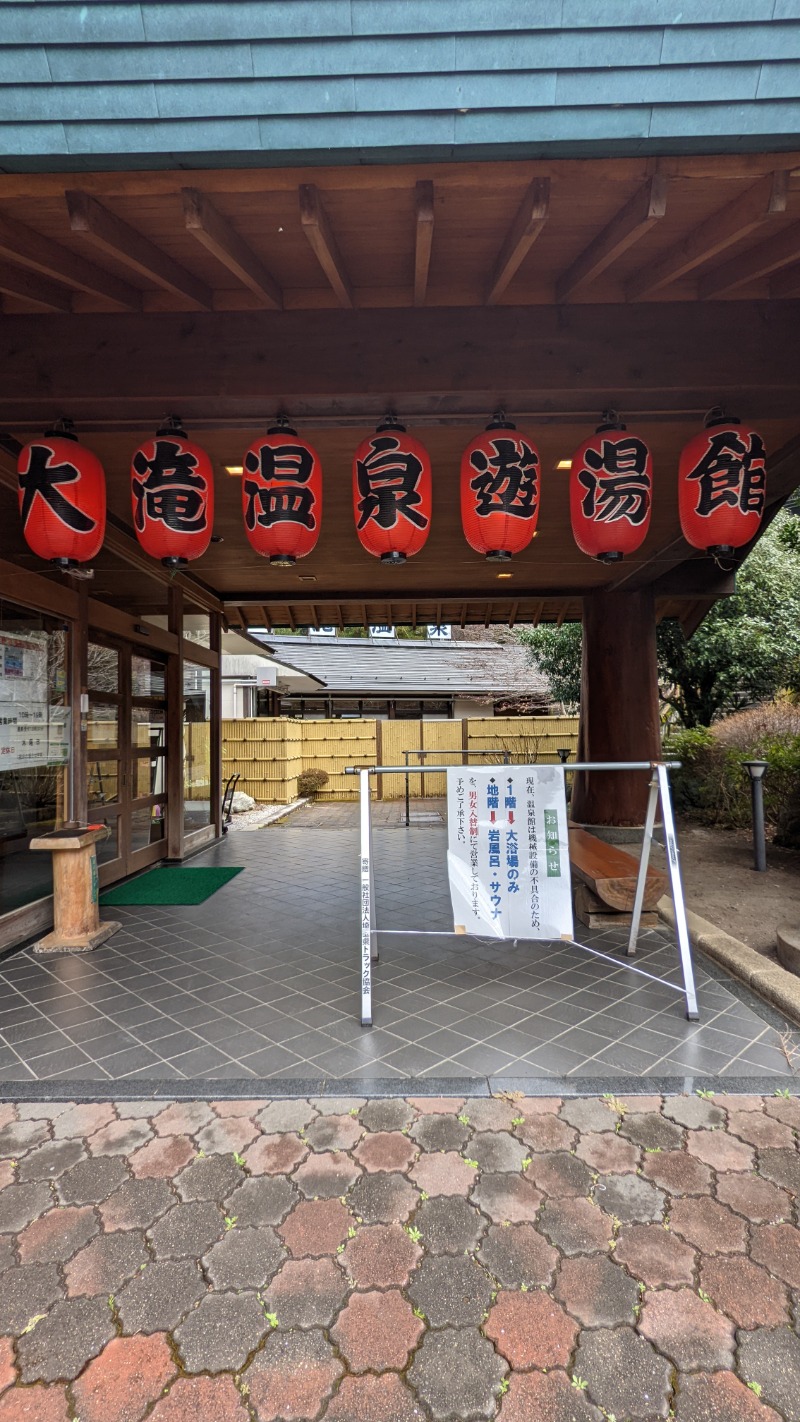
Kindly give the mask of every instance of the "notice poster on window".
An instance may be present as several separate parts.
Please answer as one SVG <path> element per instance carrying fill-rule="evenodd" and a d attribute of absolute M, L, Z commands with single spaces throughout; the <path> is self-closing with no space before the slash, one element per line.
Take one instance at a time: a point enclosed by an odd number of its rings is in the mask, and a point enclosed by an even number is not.
<path fill-rule="evenodd" d="M 562 767 L 535 765 L 487 767 L 455 767 L 447 769 L 448 823 L 448 873 L 456 932 L 507 939 L 572 939 L 573 927 L 565 783 Z"/>
<path fill-rule="evenodd" d="M 48 705 L 47 656 L 47 633 L 32 631 L 23 633 L 0 632 L 0 771 L 67 764 L 69 757 L 70 731 L 69 714 L 66 707 Z"/>

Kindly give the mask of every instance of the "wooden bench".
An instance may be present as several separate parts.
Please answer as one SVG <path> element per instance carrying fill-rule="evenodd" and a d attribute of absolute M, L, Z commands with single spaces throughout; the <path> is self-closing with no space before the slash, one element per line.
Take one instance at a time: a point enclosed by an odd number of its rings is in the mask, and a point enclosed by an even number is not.
<path fill-rule="evenodd" d="M 636 857 L 578 827 L 569 827 L 570 860 L 574 877 L 577 882 L 575 896 L 575 914 L 586 927 L 604 927 L 629 925 L 634 904 L 639 863 Z M 646 877 L 642 916 L 642 927 L 655 926 L 658 921 L 656 910 L 658 901 L 667 890 L 667 875 L 649 866 Z"/>

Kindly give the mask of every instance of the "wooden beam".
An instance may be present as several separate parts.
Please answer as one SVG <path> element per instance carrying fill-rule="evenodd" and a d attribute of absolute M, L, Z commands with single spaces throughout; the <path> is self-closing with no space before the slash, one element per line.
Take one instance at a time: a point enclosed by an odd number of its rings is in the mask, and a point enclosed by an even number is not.
<path fill-rule="evenodd" d="M 79 190 L 67 190 L 66 197 L 71 230 L 98 248 L 122 262 L 140 275 L 165 289 L 191 301 L 193 305 L 202 309 L 211 309 L 213 302 L 212 292 L 203 282 L 187 271 L 164 252 L 102 205 L 87 192 Z"/>
<path fill-rule="evenodd" d="M 508 621 L 509 628 L 513 628 L 516 621 L 520 602 L 516 601 L 511 604 Z"/>
<path fill-rule="evenodd" d="M 766 241 L 743 253 L 738 254 L 720 266 L 715 268 L 700 278 L 698 284 L 698 298 L 705 299 L 727 295 L 743 285 L 771 275 L 779 269 L 800 261 L 800 225 L 796 224 L 777 233 Z"/>
<path fill-rule="evenodd" d="M 770 297 L 780 299 L 795 297 L 800 294 L 800 264 L 791 267 L 785 271 L 780 272 L 773 277 L 770 282 Z"/>
<path fill-rule="evenodd" d="M 415 194 L 416 227 L 415 246 L 414 297 L 415 306 L 425 305 L 434 230 L 434 186 L 432 181 L 423 180 L 416 183 Z"/>
<path fill-rule="evenodd" d="M 72 312 L 72 293 L 36 272 L 9 265 L 4 262 L 0 268 L 0 290 L 3 294 L 16 297 L 35 304 L 45 311 Z"/>
<path fill-rule="evenodd" d="M 485 303 L 490 306 L 499 300 L 542 230 L 547 219 L 549 210 L 550 178 L 537 177 L 531 182 L 513 221 L 496 261 L 489 281 Z"/>
<path fill-rule="evenodd" d="M 218 211 L 203 192 L 193 188 L 184 188 L 183 194 L 185 229 L 230 272 L 268 307 L 279 310 L 283 307 L 282 293 L 276 281 L 240 235 Z"/>
<path fill-rule="evenodd" d="M 606 226 L 587 246 L 556 282 L 556 301 L 562 303 L 571 299 L 598 277 L 647 233 L 666 214 L 667 180 L 663 174 L 657 172 L 631 198 Z"/>
<path fill-rule="evenodd" d="M 353 307 L 354 303 L 351 285 L 339 250 L 317 187 L 312 184 L 302 184 L 299 189 L 300 216 L 303 231 L 341 305 L 345 307 Z"/>
<path fill-rule="evenodd" d="M 32 269 L 45 277 L 51 278 L 88 293 L 100 296 L 127 309 L 140 311 L 142 303 L 141 292 L 111 273 L 101 270 L 80 256 L 26 225 L 0 213 L 0 255 Z"/>
<path fill-rule="evenodd" d="M 786 212 L 789 174 L 785 171 L 777 171 L 761 178 L 743 194 L 735 198 L 681 239 L 657 260 L 649 264 L 631 278 L 624 287 L 627 300 L 636 301 L 654 294 L 712 259 L 732 245 L 744 239 L 765 222 Z"/>

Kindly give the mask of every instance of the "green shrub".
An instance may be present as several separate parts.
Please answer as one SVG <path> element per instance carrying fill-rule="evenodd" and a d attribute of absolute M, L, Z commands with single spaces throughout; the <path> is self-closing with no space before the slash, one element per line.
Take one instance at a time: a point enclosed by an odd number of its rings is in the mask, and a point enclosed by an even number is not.
<path fill-rule="evenodd" d="M 329 774 L 321 769 L 311 769 L 301 772 L 297 779 L 298 793 L 301 797 L 313 797 L 329 783 Z"/>
<path fill-rule="evenodd" d="M 783 700 L 737 713 L 709 728 L 671 733 L 665 743 L 665 754 L 682 762 L 682 768 L 671 775 L 676 812 L 701 823 L 730 828 L 748 827 L 751 822 L 750 783 L 742 763 L 753 758 L 769 761 L 769 769 L 763 782 L 766 822 L 777 829 L 777 842 L 793 844 L 797 814 L 797 798 L 800 791 L 800 709 Z"/>

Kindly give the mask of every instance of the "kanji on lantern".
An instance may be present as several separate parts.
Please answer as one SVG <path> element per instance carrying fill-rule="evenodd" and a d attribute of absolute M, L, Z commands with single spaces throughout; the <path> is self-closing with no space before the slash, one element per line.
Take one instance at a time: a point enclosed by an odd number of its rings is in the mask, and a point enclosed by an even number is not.
<path fill-rule="evenodd" d="M 421 444 L 406 433 L 405 427 L 388 418 L 358 448 L 354 457 L 353 480 L 356 527 L 360 541 L 367 551 L 389 564 L 400 564 L 423 547 L 428 535 L 430 524 L 432 482 L 429 455 Z"/>
<path fill-rule="evenodd" d="M 104 472 L 101 463 L 92 452 L 80 445 L 69 421 L 60 421 L 57 427 L 23 448 L 18 459 L 18 495 L 24 538 L 36 555 L 66 569 L 94 559 L 102 546 L 106 520 L 106 493 Z"/>
<path fill-rule="evenodd" d="M 581 445 L 572 460 L 570 482 L 570 501 L 573 535 L 581 551 L 604 562 L 615 562 L 639 548 L 648 532 L 652 501 L 652 457 L 645 441 L 628 431 L 614 412 L 608 412 L 594 434 Z"/>
<path fill-rule="evenodd" d="M 257 553 L 269 558 L 271 565 L 288 567 L 311 552 L 319 537 L 322 509 L 322 477 L 320 461 L 314 449 L 298 436 L 282 417 L 277 424 L 269 429 L 267 435 L 251 444 L 243 459 L 242 503 L 246 536 Z"/>
<path fill-rule="evenodd" d="M 507 561 L 512 555 L 523 551 L 534 537 L 539 509 L 539 455 L 532 443 L 516 432 L 516 427 L 499 412 L 484 430 L 464 451 L 461 463 L 461 507 L 464 532 L 470 546 L 491 561 Z"/>
<path fill-rule="evenodd" d="M 714 409 L 707 418 L 705 430 L 691 439 L 682 452 L 679 469 L 679 510 L 684 537 L 693 547 L 717 554 L 725 554 L 748 543 L 757 533 L 764 515 L 766 490 L 766 453 L 762 437 L 754 430 Z"/>
<path fill-rule="evenodd" d="M 181 566 L 201 556 L 207 550 L 213 531 L 214 499 L 213 469 L 209 457 L 202 448 L 188 440 L 179 420 L 174 417 L 157 432 L 155 439 L 142 445 L 133 456 L 131 470 L 131 488 L 134 529 L 141 545 L 151 556 L 159 558 L 167 566 Z"/>

